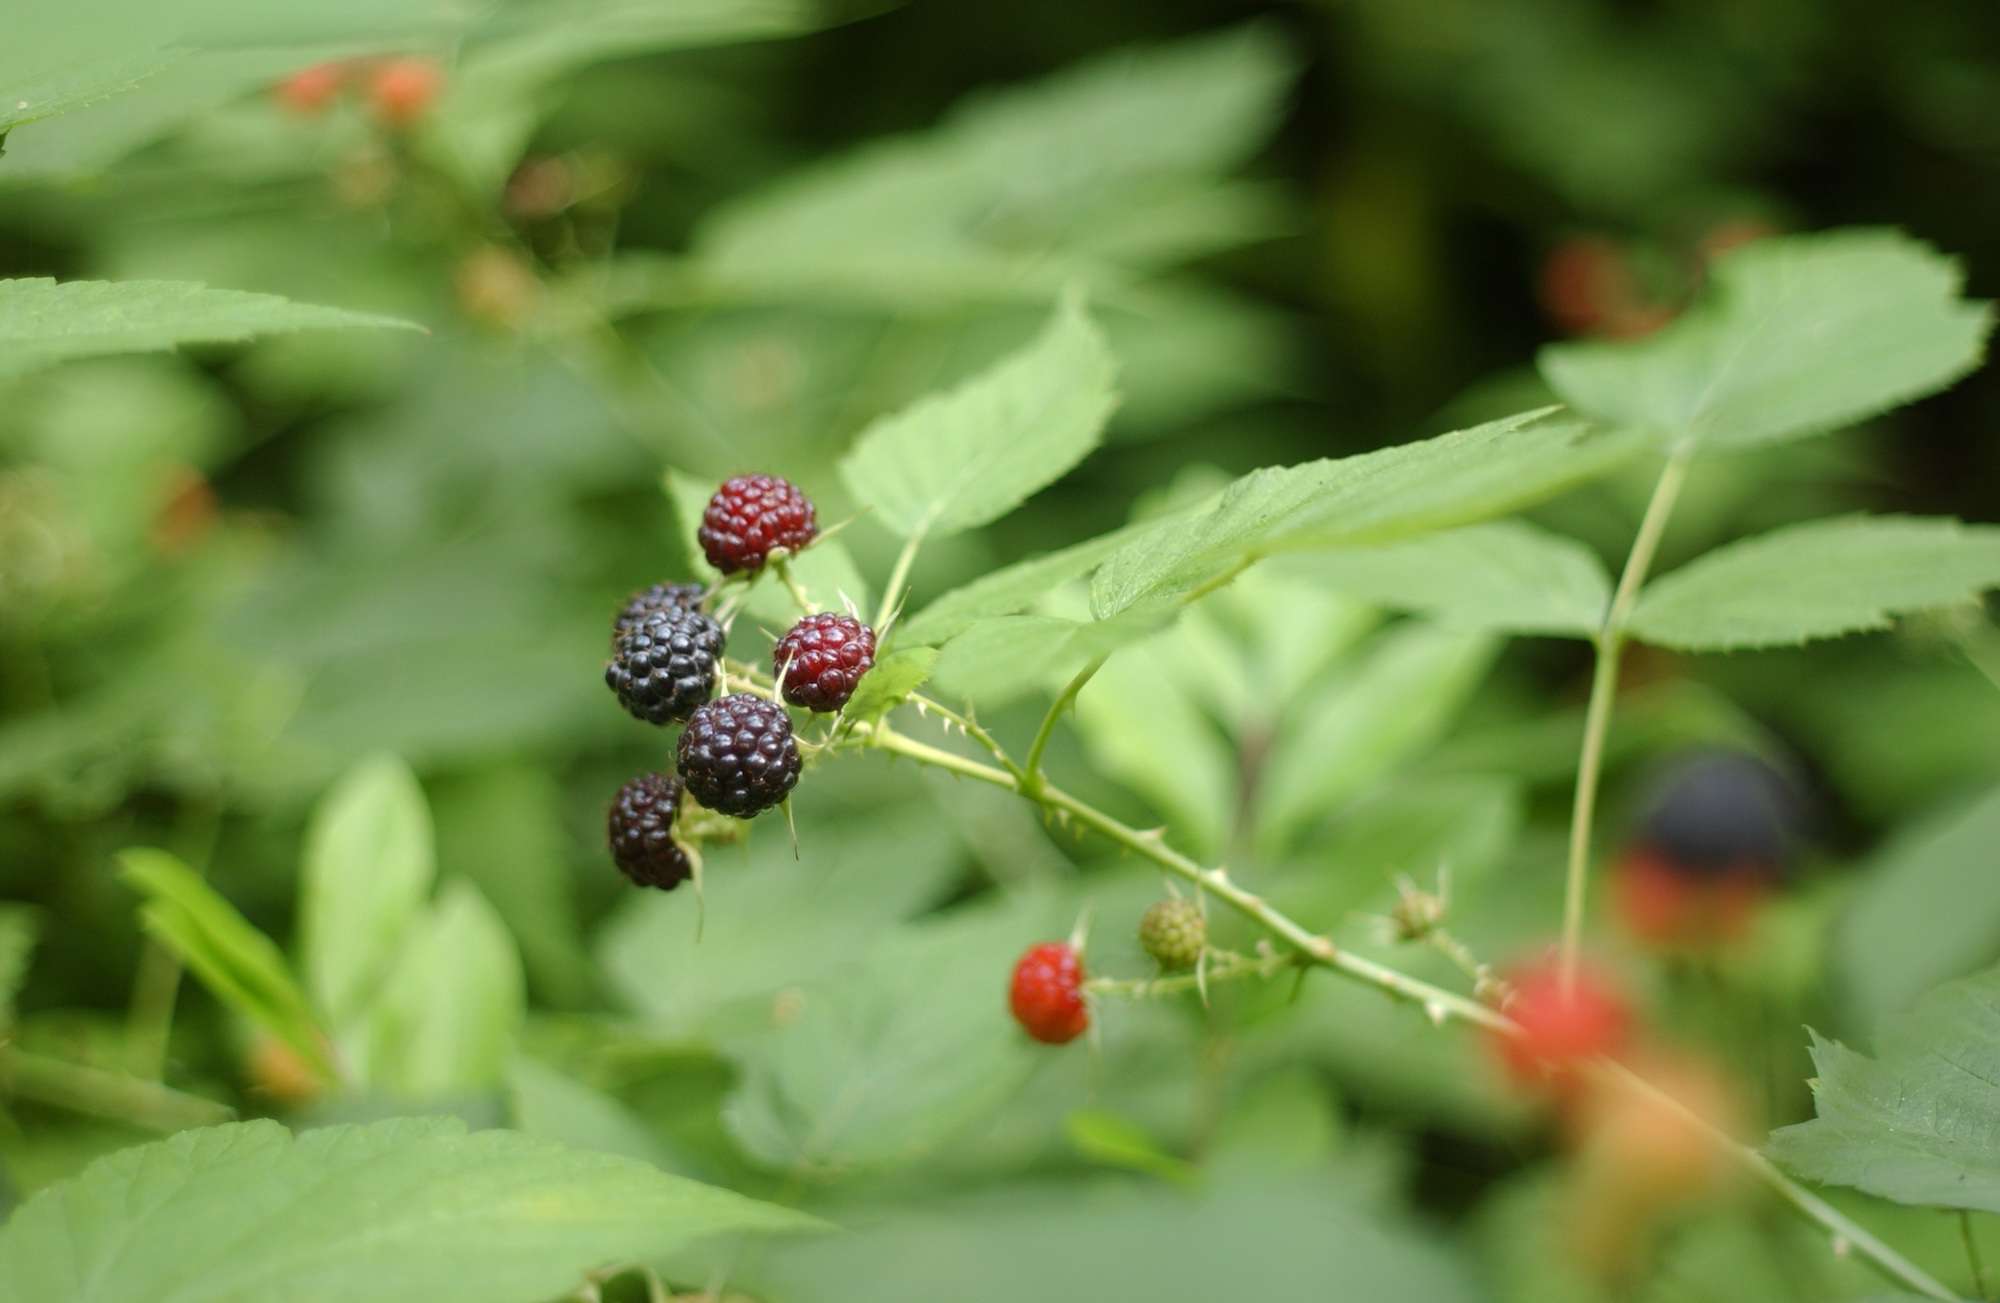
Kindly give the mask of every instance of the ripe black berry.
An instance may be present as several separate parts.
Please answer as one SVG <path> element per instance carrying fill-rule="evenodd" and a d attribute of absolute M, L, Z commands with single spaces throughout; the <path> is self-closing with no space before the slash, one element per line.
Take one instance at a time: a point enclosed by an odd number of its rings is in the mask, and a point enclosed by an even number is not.
<path fill-rule="evenodd" d="M 613 637 L 614 642 L 632 629 L 647 615 L 660 610 L 668 609 L 697 610 L 707 591 L 704 585 L 692 583 L 684 584 L 658 583 L 631 595 L 614 621 Z"/>
<path fill-rule="evenodd" d="M 1778 878 L 1790 862 L 1803 811 L 1799 792 L 1782 774 L 1757 758 L 1741 753 L 1707 752 L 1682 760 L 1658 779 L 1650 792 L 1633 842 L 1676 873 L 1690 877 L 1744 876 Z"/>
<path fill-rule="evenodd" d="M 688 718 L 713 692 L 718 661 L 725 645 L 723 631 L 712 619 L 698 612 L 669 607 L 647 613 L 616 640 L 613 659 L 607 666 L 605 677 L 621 703 L 633 716 L 655 725 Z"/>
<path fill-rule="evenodd" d="M 817 712 L 838 712 L 852 694 L 862 675 L 873 667 L 876 642 L 874 631 L 855 618 L 843 614 L 823 613 L 802 618 L 774 645 L 773 674 L 783 675 L 782 690 L 786 702 Z"/>
<path fill-rule="evenodd" d="M 709 501 L 697 535 L 708 561 L 723 573 L 760 569 L 772 549 L 780 547 L 796 552 L 818 535 L 813 503 L 791 483 L 779 477 L 759 474 L 734 477 L 724 482 Z"/>
<path fill-rule="evenodd" d="M 608 815 L 608 842 L 616 867 L 636 885 L 669 891 L 691 876 L 692 865 L 684 849 L 672 838 L 672 826 L 683 785 L 678 778 L 650 772 L 628 781 L 620 790 Z"/>
<path fill-rule="evenodd" d="M 740 818 L 749 818 L 781 802 L 799 780 L 801 760 L 784 707 L 752 695 L 739 693 L 708 702 L 693 713 L 679 741 L 678 768 L 688 790 L 703 807 Z"/>

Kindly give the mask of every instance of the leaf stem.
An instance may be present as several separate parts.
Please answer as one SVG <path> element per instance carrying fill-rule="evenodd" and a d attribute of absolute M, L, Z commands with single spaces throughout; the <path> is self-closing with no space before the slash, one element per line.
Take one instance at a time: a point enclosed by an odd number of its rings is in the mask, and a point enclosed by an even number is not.
<path fill-rule="evenodd" d="M 235 1117 L 234 1110 L 223 1104 L 169 1088 L 156 1082 L 9 1048 L 0 1049 L 0 1091 L 51 1106 L 125 1122 L 164 1133 L 228 1121 Z"/>
<path fill-rule="evenodd" d="M 1694 449 L 1692 442 L 1681 442 L 1670 453 L 1657 480 L 1618 583 L 1594 640 L 1595 662 L 1576 781 L 1568 847 L 1560 955 L 1560 974 L 1565 990 L 1574 983 L 1579 963 L 1594 815 L 1624 639 L 1624 627 L 1654 559 L 1667 522 L 1684 483 Z"/>
<path fill-rule="evenodd" d="M 793 574 L 787 557 L 774 557 L 770 563 L 771 568 L 788 591 L 803 615 L 810 616 L 817 612 L 809 596 L 800 585 Z"/>
<path fill-rule="evenodd" d="M 1106 658 L 1098 655 L 1070 680 L 1052 704 L 1041 722 L 1022 769 L 1026 780 L 1026 790 L 1031 792 L 1043 786 L 1042 762 L 1045 751 L 1062 714 L 1074 703 L 1081 691 L 1102 667 Z"/>
<path fill-rule="evenodd" d="M 1976 1293 L 1983 1300 L 1991 1297 L 1985 1279 L 1982 1262 L 1974 1236 L 1970 1210 L 1962 1208 L 1958 1210 L 1959 1227 Z"/>
<path fill-rule="evenodd" d="M 908 579 L 924 537 L 923 531 L 919 530 L 908 538 L 897 556 L 874 623 L 874 629 L 878 639 L 885 637 L 896 616 Z"/>

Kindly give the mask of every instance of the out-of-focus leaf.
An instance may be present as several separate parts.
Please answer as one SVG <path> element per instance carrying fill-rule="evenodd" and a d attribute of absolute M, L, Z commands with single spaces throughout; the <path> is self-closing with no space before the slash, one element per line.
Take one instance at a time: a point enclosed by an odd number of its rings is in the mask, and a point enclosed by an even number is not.
<path fill-rule="evenodd" d="M 300 937 L 308 989 L 338 1034 L 359 1016 L 387 976 L 406 935 L 416 924 L 434 879 L 433 836 L 427 803 L 413 773 L 395 756 L 377 756 L 354 768 L 320 801 L 308 828 L 300 884 Z"/>
<path fill-rule="evenodd" d="M 410 929 L 392 969 L 355 1027 L 357 1077 L 370 1086 L 417 1099 L 462 1094 L 498 1086 L 505 1073 L 525 1011 L 520 958 L 503 921 L 467 881 L 450 882 L 428 914 Z"/>
<path fill-rule="evenodd" d="M 1193 1195 L 1174 1189 L 1033 1181 L 946 1200 L 842 1237 L 781 1248 L 755 1286 L 774 1297 L 806 1292 L 833 1303 L 952 1299 L 970 1303 L 999 1303 L 1031 1296 L 1070 1300 L 1244 1298 L 1269 1303 L 1327 1299 L 1329 1294 L 1374 1303 L 1469 1303 L 1484 1296 L 1449 1247 L 1361 1203 L 1332 1171 L 1308 1175 L 1244 1177 Z M 883 1261 L 897 1264 L 894 1284 L 886 1288 L 877 1267 Z"/>
<path fill-rule="evenodd" d="M 1438 739 L 1487 672 L 1499 646 L 1490 636 L 1411 623 L 1383 634 L 1349 678 L 1332 685 L 1324 697 L 1301 706 L 1289 732 L 1279 740 L 1269 759 L 1257 809 L 1258 842 L 1274 855 L 1308 824 Z"/>
<path fill-rule="evenodd" d="M 1596 555 L 1581 544 L 1518 521 L 1498 521 L 1372 548 L 1330 550 L 1285 560 L 1283 572 L 1322 584 L 1336 591 L 1394 609 L 1416 611 L 1451 627 L 1510 633 L 1588 637 L 1598 628 L 1611 597 L 1611 583 Z"/>
<path fill-rule="evenodd" d="M 619 1101 L 531 1058 L 516 1058 L 507 1077 L 513 1124 L 526 1134 L 577 1149 L 619 1155 L 666 1168 L 666 1147 Z"/>
<path fill-rule="evenodd" d="M 278 1292 L 299 1303 L 365 1298 L 383 1303 L 485 1303 L 555 1297 L 576 1284 L 586 1270 L 609 1261 L 654 1258 L 711 1235 L 803 1231 L 817 1224 L 806 1216 L 673 1176 L 628 1158 L 577 1151 L 498 1129 L 469 1134 L 457 1120 L 405 1119 L 360 1126 L 329 1126 L 294 1137 L 276 1122 L 256 1121 L 195 1130 L 99 1160 L 78 1177 L 38 1194 L 0 1230 L 0 1297 L 88 1303 L 169 1298 L 190 1303 L 232 1303 Z"/>
<path fill-rule="evenodd" d="M 1955 262 L 1896 232 L 1858 230 L 1757 241 L 1717 261 L 1705 299 L 1677 322 L 1639 342 L 1552 345 L 1541 356 L 1541 372 L 1564 399 L 1584 414 L 1649 432 L 1663 441 L 1693 440 L 1715 447 L 1738 446 L 1816 433 L 1856 422 L 1945 387 L 1978 364 L 1991 320 L 1988 307 L 1961 299 L 1963 276 Z"/>
<path fill-rule="evenodd" d="M 1024 1083 L 1034 1064 L 1034 1048 L 1009 1019 L 993 974 L 1005 972 L 1022 945 L 1020 909 L 982 910 L 915 927 L 872 947 L 863 965 L 801 991 L 775 1030 L 742 1045 L 742 1081 L 724 1109 L 725 1123 L 752 1159 L 775 1169 L 827 1177 L 907 1165 L 998 1105 Z"/>
<path fill-rule="evenodd" d="M 1178 687 L 1188 673 L 1186 642 L 1168 634 L 1108 662 L 1076 698 L 1078 732 L 1098 769 L 1144 795 L 1170 826 L 1185 837 L 1187 849 L 1199 858 L 1212 859 L 1223 845 L 1236 809 L 1239 788 L 1237 759 L 1213 724 L 1202 713 L 1195 698 Z"/>
<path fill-rule="evenodd" d="M 1918 995 L 1939 983 L 2000 959 L 2000 894 L 1993 890 L 1996 848 L 2000 848 L 2000 789 L 1969 805 L 1957 804 L 1907 829 L 1866 867 L 1863 878 L 1834 933 L 1833 958 L 1842 992 L 1851 1002 L 1865 1032 L 1885 1031 Z"/>
<path fill-rule="evenodd" d="M 1768 1149 L 1775 1161 L 1812 1180 L 1857 1187 L 1895 1202 L 2000 1212 L 2000 1038 L 2000 968 L 1940 986 L 1917 1002 L 1908 1015 L 1885 1029 L 1878 1057 L 1871 1059 L 1834 1042 L 1813 1036 L 1815 1119 L 1773 1132 Z"/>
<path fill-rule="evenodd" d="M 829 936 L 871 936 L 933 902 L 960 861 L 950 834 L 934 817 L 918 809 L 868 822 L 801 821 L 798 858 L 780 829 L 760 828 L 748 848 L 712 846 L 705 851 L 706 911 L 689 890 L 637 895 L 613 917 L 601 940 L 601 960 L 614 989 L 659 1033 L 692 1037 L 715 1034 L 741 1023 L 767 1023 L 775 994 L 851 966 L 863 957 L 857 948 L 826 944 Z"/>
<path fill-rule="evenodd" d="M 1283 552 L 1390 542 L 1516 510 L 1607 470 L 1634 453 L 1633 440 L 1596 433 L 1579 422 L 1551 418 L 1546 410 L 1526 413 L 1427 440 L 1348 457 L 1256 471 L 1232 483 L 1211 506 L 1162 537 L 1137 540 L 1106 560 L 1093 578 L 1092 609 L 1101 618 L 1142 607 L 1170 606 L 1217 584 L 1261 558 Z"/>
<path fill-rule="evenodd" d="M 67 359 L 112 354 L 166 350 L 188 344 L 241 342 L 261 335 L 302 330 L 367 327 L 417 329 L 412 323 L 375 315 L 294 302 L 274 296 L 168 281 L 57 281 L 45 278 L 0 280 L 0 379 Z"/>
<path fill-rule="evenodd" d="M 1070 469 L 1096 447 L 1115 401 L 1113 361 L 1099 331 L 1075 299 L 1066 299 L 1037 338 L 995 367 L 954 390 L 924 399 L 899 413 L 882 418 L 864 431 L 841 466 L 842 480 L 857 500 L 871 507 L 884 524 L 903 537 L 948 535 L 989 523 Z"/>
<path fill-rule="evenodd" d="M 1963 525 L 1951 519 L 1853 516 L 1801 524 L 1722 547 L 1653 582 L 1643 592 L 1629 622 L 1633 634 L 1647 641 L 1681 650 L 1712 651 L 1775 646 L 1889 627 L 1891 616 L 1976 599 L 1980 591 L 2000 585 L 2000 528 Z"/>
<path fill-rule="evenodd" d="M 244 1017 L 285 1042 L 319 1073 L 330 1073 L 324 1034 L 276 945 L 174 856 L 154 849 L 132 849 L 121 854 L 122 878 L 148 898 L 140 913 L 147 930 L 176 953 L 215 994 Z"/>
<path fill-rule="evenodd" d="M 1123 1168 L 1183 1184 L 1193 1183 L 1198 1177 L 1197 1168 L 1165 1151 L 1142 1127 L 1116 1114 L 1097 1110 L 1085 1110 L 1071 1114 L 1065 1123 L 1065 1130 L 1073 1146 L 1084 1158 L 1106 1166 Z"/>
<path fill-rule="evenodd" d="M 14 1021 L 16 997 L 26 976 L 38 929 L 38 916 L 29 906 L 8 904 L 0 906 L 0 1034 L 4 1034 Z"/>

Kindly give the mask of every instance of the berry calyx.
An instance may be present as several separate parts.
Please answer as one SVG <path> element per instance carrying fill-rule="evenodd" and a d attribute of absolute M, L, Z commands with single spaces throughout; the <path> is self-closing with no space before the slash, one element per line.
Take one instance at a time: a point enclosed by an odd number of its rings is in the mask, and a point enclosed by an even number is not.
<path fill-rule="evenodd" d="M 861 678 L 873 665 L 877 642 L 872 628 L 846 614 L 822 613 L 801 618 L 775 645 L 772 659 L 774 675 L 782 675 L 782 694 L 787 702 L 817 712 L 837 712 L 847 703 Z"/>
<path fill-rule="evenodd" d="M 697 610 L 707 593 L 706 587 L 698 583 L 674 583 L 660 582 L 632 594 L 614 620 L 613 635 L 614 641 L 638 625 L 648 615 L 665 609 Z"/>
<path fill-rule="evenodd" d="M 1513 995 L 1503 1010 L 1521 1029 L 1520 1036 L 1496 1033 L 1494 1044 L 1503 1067 L 1518 1084 L 1533 1085 L 1564 1081 L 1565 1071 L 1586 1060 L 1620 1053 L 1629 1044 L 1634 1020 L 1630 1004 L 1612 979 L 1587 967 L 1577 971 L 1573 984 L 1564 984 L 1557 962 L 1550 958 L 1507 975 Z"/>
<path fill-rule="evenodd" d="M 1088 1029 L 1089 1015 L 1081 991 L 1084 974 L 1082 959 L 1071 945 L 1059 941 L 1034 945 L 1022 954 L 1013 969 L 1009 999 L 1012 1015 L 1032 1039 L 1049 1044 L 1065 1044 Z"/>
<path fill-rule="evenodd" d="M 672 828 L 684 784 L 676 777 L 649 772 L 631 780 L 622 786 L 610 809 L 607 824 L 608 843 L 615 865 L 635 885 L 669 891 L 692 876 L 692 865 L 686 851 L 673 839 Z"/>
<path fill-rule="evenodd" d="M 1166 970 L 1190 969 L 1198 962 L 1206 944 L 1206 925 L 1204 917 L 1195 902 L 1177 898 L 1168 898 L 1156 902 L 1146 910 L 1141 919 L 1138 933 L 1142 948 Z"/>
<path fill-rule="evenodd" d="M 723 483 L 707 504 L 697 535 L 707 560 L 724 574 L 761 568 L 772 550 L 781 547 L 796 553 L 818 534 L 814 504 L 798 488 L 782 478 L 760 474 L 733 477 Z"/>
<path fill-rule="evenodd" d="M 375 115 L 388 126 L 399 128 L 411 126 L 426 114 L 439 94 L 444 81 L 444 70 L 432 59 L 412 56 L 387 59 L 374 67 L 368 79 L 368 98 Z"/>
<path fill-rule="evenodd" d="M 688 719 L 713 693 L 718 663 L 724 648 L 724 632 L 716 622 L 699 612 L 669 607 L 648 612 L 616 639 L 613 658 L 606 668 L 605 679 L 627 711 L 643 721 L 655 724 Z"/>
<path fill-rule="evenodd" d="M 349 72 L 347 65 L 334 60 L 307 66 L 273 86 L 273 95 L 284 109 L 300 116 L 315 116 L 327 110 L 346 82 Z"/>
<path fill-rule="evenodd" d="M 740 818 L 750 818 L 780 803 L 797 783 L 803 763 L 784 707 L 747 693 L 737 693 L 707 703 L 694 711 L 679 741 L 678 770 L 690 794 L 705 808 Z"/>

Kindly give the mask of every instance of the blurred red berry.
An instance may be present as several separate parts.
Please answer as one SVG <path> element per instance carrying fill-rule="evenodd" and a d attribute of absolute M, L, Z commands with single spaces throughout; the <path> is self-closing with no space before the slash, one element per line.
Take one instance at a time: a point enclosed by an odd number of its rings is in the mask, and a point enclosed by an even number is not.
<path fill-rule="evenodd" d="M 1085 974 L 1081 958 L 1069 943 L 1053 942 L 1031 946 L 1021 957 L 1014 968 L 1010 990 L 1010 1008 L 1015 1019 L 1033 1039 L 1050 1044 L 1068 1043 L 1087 1030 L 1090 1017 L 1080 989 Z"/>
<path fill-rule="evenodd" d="M 296 72 L 273 87 L 273 94 L 282 108 L 301 116 L 314 116 L 326 110 L 347 81 L 349 70 L 345 63 L 331 61 L 312 65 Z"/>
<path fill-rule="evenodd" d="M 1648 298 L 1626 252 L 1620 245 L 1600 237 L 1575 237 L 1558 244 L 1545 256 L 1539 276 L 1538 297 L 1551 320 L 1565 333 L 1616 338 L 1634 338 L 1648 334 L 1671 321 L 1673 310 Z"/>
<path fill-rule="evenodd" d="M 387 125 L 399 128 L 411 126 L 427 113 L 438 96 L 444 81 L 444 71 L 434 60 L 421 57 L 408 56 L 387 60 L 375 66 L 369 77 L 368 98 L 375 115 Z"/>
<path fill-rule="evenodd" d="M 1717 222 L 1709 227 L 1698 240 L 1696 248 L 1697 255 L 1704 263 L 1712 261 L 1731 251 L 1777 233 L 1777 228 L 1767 221 L 1752 217 L 1738 217 Z"/>
<path fill-rule="evenodd" d="M 1643 943 L 1662 948 L 1706 948 L 1738 939 L 1746 933 L 1768 894 L 1773 876 L 1765 867 L 1747 863 L 1720 876 L 1693 876 L 1650 847 L 1636 846 L 1622 855 L 1611 875 L 1613 911 L 1627 931 Z"/>
<path fill-rule="evenodd" d="M 1619 1054 L 1630 1041 L 1634 1019 L 1630 1004 L 1616 984 L 1604 974 L 1588 967 L 1579 968 L 1572 985 L 1563 982 L 1558 963 L 1552 957 L 1507 975 L 1512 997 L 1503 1011 L 1521 1028 L 1519 1036 L 1496 1033 L 1493 1043 L 1501 1063 L 1517 1084 L 1540 1085 L 1549 1081 L 1551 1068 L 1559 1072 L 1589 1058 Z"/>

